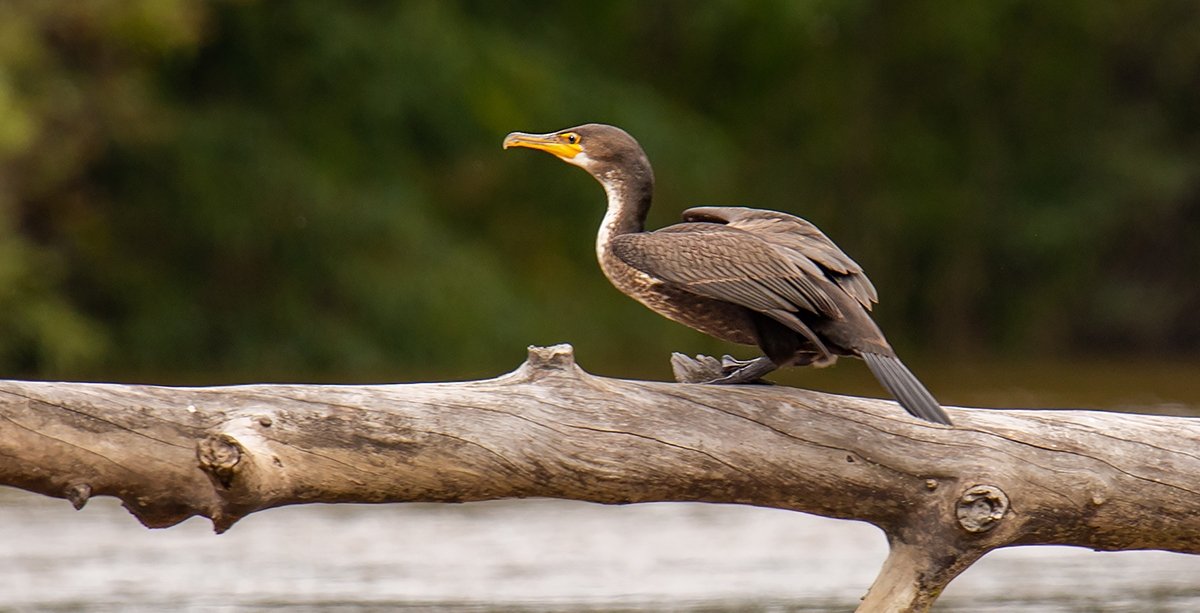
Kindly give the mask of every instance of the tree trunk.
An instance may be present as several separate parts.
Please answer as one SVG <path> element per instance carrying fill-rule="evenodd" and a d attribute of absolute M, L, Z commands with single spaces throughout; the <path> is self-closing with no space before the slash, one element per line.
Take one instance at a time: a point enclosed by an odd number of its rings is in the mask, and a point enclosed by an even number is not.
<path fill-rule="evenodd" d="M 168 527 L 196 514 L 211 518 L 218 533 L 254 511 L 292 503 L 459 501 L 530 497 L 550 497 L 616 504 L 656 501 L 698 501 L 774 507 L 874 523 L 887 533 L 892 552 L 859 609 L 863 611 L 925 611 L 950 580 L 991 549 L 1013 545 L 1060 544 L 1105 550 L 1156 549 L 1200 554 L 1200 419 L 1092 412 L 951 409 L 954 428 L 915 420 L 890 401 L 838 396 L 779 386 L 720 386 L 616 380 L 589 375 L 576 366 L 569 346 L 530 349 L 529 360 L 514 372 L 491 380 L 451 383 L 344 386 L 320 385 L 257 385 L 204 388 L 0 381 L 0 483 L 69 500 L 80 509 L 92 495 L 115 495 L 146 527 Z"/>

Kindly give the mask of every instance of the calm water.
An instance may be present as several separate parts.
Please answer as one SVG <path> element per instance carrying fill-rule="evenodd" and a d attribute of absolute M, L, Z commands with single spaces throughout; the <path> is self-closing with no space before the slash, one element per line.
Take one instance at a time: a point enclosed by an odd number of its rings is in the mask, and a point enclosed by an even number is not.
<path fill-rule="evenodd" d="M 873 578 L 887 551 L 882 535 L 871 526 L 775 510 L 700 504 L 654 504 L 614 507 L 550 500 L 509 501 L 458 505 L 318 506 L 284 508 L 252 515 L 223 536 L 214 535 L 206 521 L 194 519 L 167 530 L 145 530 L 113 500 L 99 498 L 77 513 L 67 502 L 0 487 L 0 611 L 379 611 L 388 609 L 482 611 L 851 611 Z M 991 554 L 954 582 L 942 598 L 938 611 L 1200 611 L 1200 557 L 1158 552 L 1101 553 L 1058 547 L 1009 549 Z"/>

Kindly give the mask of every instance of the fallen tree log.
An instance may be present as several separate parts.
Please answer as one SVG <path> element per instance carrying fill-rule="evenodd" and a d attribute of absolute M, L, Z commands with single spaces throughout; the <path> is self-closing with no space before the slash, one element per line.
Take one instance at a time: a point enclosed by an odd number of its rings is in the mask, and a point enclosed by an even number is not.
<path fill-rule="evenodd" d="M 569 345 L 531 349 L 528 361 L 512 373 L 485 381 L 357 386 L 272 385 L 190 388 L 105 384 L 0 381 L 0 483 L 69 500 L 80 509 L 92 495 L 115 496 L 148 527 L 168 527 L 196 514 L 210 518 L 220 533 L 251 512 L 284 505 L 317 502 L 454 502 L 505 498 L 548 497 L 616 504 L 656 501 L 700 501 L 773 507 L 870 522 L 886 532 L 892 552 L 862 603 L 861 611 L 926 611 L 948 582 L 989 550 L 1013 545 L 1062 544 L 1105 550 L 1154 549 L 1200 554 L 1200 419 L 1092 412 L 951 409 L 954 428 L 916 420 L 889 401 L 838 396 L 779 386 L 714 386 L 617 380 L 588 375 L 576 365 Z"/>

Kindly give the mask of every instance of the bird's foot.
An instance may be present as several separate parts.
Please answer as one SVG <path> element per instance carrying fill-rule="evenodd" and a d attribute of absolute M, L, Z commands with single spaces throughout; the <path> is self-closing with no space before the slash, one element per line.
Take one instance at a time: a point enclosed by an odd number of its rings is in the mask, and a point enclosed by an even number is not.
<path fill-rule="evenodd" d="M 693 357 L 678 353 L 673 353 L 671 361 L 676 381 L 684 383 L 727 384 L 755 383 L 770 384 L 760 378 L 777 368 L 769 358 L 763 357 L 744 361 L 725 356 L 720 360 L 711 356 L 699 355 Z"/>
<path fill-rule="evenodd" d="M 677 352 L 672 354 L 671 363 L 676 381 L 682 383 L 704 383 L 726 375 L 721 362 L 712 356 L 700 355 L 693 357 Z"/>
<path fill-rule="evenodd" d="M 721 357 L 720 365 L 725 373 L 731 373 L 739 369 L 750 365 L 756 362 L 756 359 L 748 360 L 739 360 L 730 355 L 726 354 Z"/>
<path fill-rule="evenodd" d="M 761 377 L 779 368 L 770 358 L 763 356 L 750 360 L 738 360 L 726 354 L 721 361 L 723 376 L 715 378 L 705 382 L 711 384 L 743 384 L 747 383 L 762 384 L 773 384 L 764 380 Z"/>

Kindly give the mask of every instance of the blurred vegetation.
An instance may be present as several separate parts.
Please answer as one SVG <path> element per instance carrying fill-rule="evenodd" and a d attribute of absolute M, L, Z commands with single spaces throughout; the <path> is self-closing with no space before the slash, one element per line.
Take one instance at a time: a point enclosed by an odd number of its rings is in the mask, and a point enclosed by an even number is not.
<path fill-rule="evenodd" d="M 665 376 L 667 351 L 710 352 L 729 349 L 654 315 L 609 287 L 595 266 L 592 241 L 604 194 L 586 174 L 531 152 L 501 152 L 500 140 L 510 130 L 547 131 L 594 120 L 621 125 L 643 141 L 660 179 L 651 226 L 671 223 L 686 206 L 741 203 L 796 213 L 817 223 L 868 269 L 882 296 L 878 319 L 905 355 L 1194 357 L 1200 354 L 1200 35 L 1200 3 L 1176 0 L 1131 3 L 1076 1 L 888 2 L 865 0 L 551 3 L 430 0 L 376 3 L 167 0 L 0 0 L 0 375 L 213 382 L 285 379 L 354 380 L 477 377 L 514 367 L 527 343 L 574 342 L 586 367 L 611 374 Z"/>

